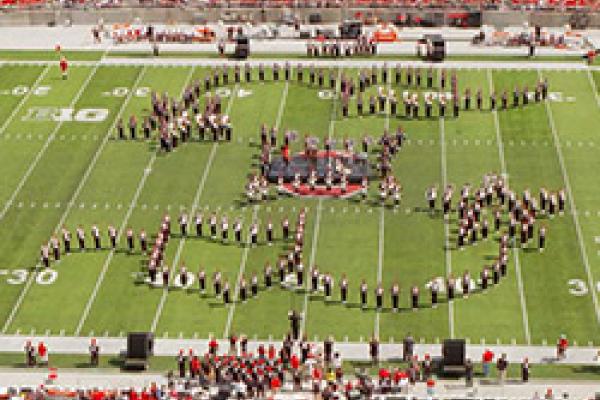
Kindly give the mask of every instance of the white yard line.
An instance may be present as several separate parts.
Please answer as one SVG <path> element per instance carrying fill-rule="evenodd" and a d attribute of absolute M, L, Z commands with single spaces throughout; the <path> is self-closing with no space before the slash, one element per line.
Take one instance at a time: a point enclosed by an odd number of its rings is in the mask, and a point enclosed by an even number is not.
<path fill-rule="evenodd" d="M 522 321 L 526 342 L 529 346 L 531 343 L 531 335 L 529 325 L 529 321 L 523 281 L 521 267 L 520 263 L 519 248 L 515 246 L 513 249 L 513 255 L 515 266 L 520 303 L 522 314 Z M 505 183 L 509 187 L 509 179 L 506 164 L 503 141 L 497 110 L 493 110 L 494 121 L 496 133 L 496 138 L 498 145 L 498 149 L 501 168 L 501 173 Z M 487 73 L 490 93 L 494 91 L 494 87 L 492 71 L 488 69 Z"/>
<path fill-rule="evenodd" d="M 190 209 L 189 215 L 193 216 L 198 208 L 200 199 L 205 187 L 206 182 L 217 152 L 219 142 L 214 142 L 202 176 Z M 153 333 L 155 332 L 161 317 L 167 298 L 169 289 L 165 286 L 150 329 Z M 185 237 L 181 238 L 171 266 L 169 282 L 175 274 L 176 267 L 179 263 L 180 258 L 186 241 Z M 229 114 L 238 90 L 239 85 L 236 84 L 230 98 L 224 114 Z"/>
<path fill-rule="evenodd" d="M 65 121 L 59 121 L 47 139 L 42 147 L 38 152 L 19 182 L 17 186 L 3 208 L 0 212 L 0 221 L 4 218 L 8 210 L 18 195 L 32 173 L 35 169 L 39 162 L 45 154 L 47 150 Z M 73 108 L 77 103 L 91 80 L 96 74 L 98 67 L 98 65 L 92 69 L 92 70 L 70 103 L 68 108 Z"/>
<path fill-rule="evenodd" d="M 441 162 L 442 185 L 441 192 L 443 193 L 448 184 L 447 179 L 447 164 L 446 151 L 445 128 L 445 122 L 444 118 L 440 118 L 439 122 L 440 138 Z M 452 259 L 450 245 L 449 220 L 443 218 L 444 232 L 445 264 L 446 270 L 446 276 L 450 276 L 452 273 Z M 454 313 L 454 301 L 448 301 L 448 310 L 449 332 L 450 338 L 454 338 L 455 334 Z"/>
<path fill-rule="evenodd" d="M 378 260 L 377 281 L 377 285 L 382 284 L 383 277 L 385 237 L 385 205 L 380 208 L 379 230 L 378 239 Z M 377 339 L 379 337 L 380 327 L 380 311 L 376 310 L 375 320 L 374 335 Z M 387 111 L 384 126 L 385 131 L 389 131 L 390 125 L 391 106 L 388 102 L 386 109 Z M 392 72 L 391 68 L 388 67 L 388 74 L 387 93 L 389 98 L 391 88 Z"/>
<path fill-rule="evenodd" d="M 545 102 L 546 111 L 553 138 L 554 145 L 558 158 L 564 182 L 566 187 L 568 199 L 571 210 L 571 214 L 575 227 L 581 255 L 587 275 L 589 288 L 595 288 L 588 257 L 585 247 L 581 228 L 573 194 L 563 155 L 562 150 L 554 120 L 552 111 L 548 99 Z M 600 323 L 600 310 L 597 297 L 596 290 L 590 290 L 596 315 L 597 323 Z M 542 74 L 540 70 L 538 70 L 538 76 L 542 79 Z"/>
<path fill-rule="evenodd" d="M 34 91 L 45 77 L 50 69 L 50 65 L 47 65 L 44 69 L 39 75 L 35 81 L 31 86 L 28 91 L 17 105 L 9 116 L 5 121 L 0 128 L 0 136 L 2 136 L 9 125 L 20 111 L 22 107 L 29 99 Z"/>
<path fill-rule="evenodd" d="M 600 107 L 600 97 L 598 93 L 598 89 L 594 79 L 590 70 L 588 68 L 587 72 L 588 78 L 591 86 L 596 100 L 597 105 Z"/>
<path fill-rule="evenodd" d="M 321 217 L 323 205 L 323 198 L 320 196 L 317 206 L 311 246 L 311 254 L 308 265 L 305 272 L 310 273 L 310 271 L 314 265 L 316 260 L 316 254 L 318 243 L 318 238 L 320 227 Z M 309 281 L 311 279 L 306 279 L 305 289 L 305 293 L 303 301 L 303 309 L 301 315 L 301 323 L 299 335 L 301 339 L 304 335 L 308 313 Z M 328 134 L 328 138 L 332 139 L 335 129 L 335 120 L 337 108 L 337 101 L 338 95 L 334 92 L 334 96 Z M 342 68 L 339 68 L 336 84 L 336 91 L 341 79 Z"/>
<path fill-rule="evenodd" d="M 223 334 L 223 338 L 228 338 L 231 328 L 239 294 L 240 281 L 245 271 L 250 248 L 250 242 L 251 236 L 248 234 L 243 252 L 232 298 L 232 303 L 229 307 L 227 319 Z M 287 101 L 289 89 L 289 82 L 286 80 L 275 122 L 275 128 L 279 128 L 283 115 Z M 250 223 L 254 223 L 257 219 L 259 207 L 256 204 L 253 208 L 253 214 Z"/>
<path fill-rule="evenodd" d="M 66 208 L 55 228 L 54 231 L 58 231 L 63 225 L 72 208 L 75 204 L 75 202 L 88 179 L 92 171 L 95 166 L 104 147 L 108 141 L 119 119 L 115 117 L 112 125 L 107 132 L 101 144 L 98 148 L 79 183 L 76 189 L 68 203 Z M 21 305 L 33 282 L 35 274 L 30 274 L 28 279 L 4 325 L 1 332 L 3 335 L 7 331 Z M 123 111 L 127 100 L 125 100 L 120 109 L 119 114 Z M 91 76 L 96 73 L 97 68 L 96 66 L 90 75 Z M 145 69 L 145 68 L 140 71 L 138 77 L 138 81 L 140 77 Z M 128 96 L 128 100 L 130 97 L 133 92 L 132 90 Z M 83 87 L 87 86 L 89 79 L 85 85 Z"/>
<path fill-rule="evenodd" d="M 111 249 L 104 263 L 93 290 L 87 302 L 84 310 L 75 331 L 75 335 L 79 336 L 102 284 L 115 253 L 115 249 Z M 157 152 L 154 152 L 144 170 L 128 209 L 117 234 L 117 240 L 120 240 L 140 196 L 157 157 Z M 130 103 L 131 95 L 139 85 L 146 70 L 145 67 L 138 77 L 131 90 L 129 96 L 124 105 Z M 195 68 L 191 68 L 188 76 L 181 92 L 183 92 L 190 81 Z M 125 108 L 123 105 L 117 117 L 118 119 L 121 115 Z"/>

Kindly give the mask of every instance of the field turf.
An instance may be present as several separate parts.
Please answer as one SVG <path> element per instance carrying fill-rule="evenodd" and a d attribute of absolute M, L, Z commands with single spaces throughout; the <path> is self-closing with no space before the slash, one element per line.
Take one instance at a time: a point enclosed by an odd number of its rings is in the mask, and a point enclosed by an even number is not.
<path fill-rule="evenodd" d="M 152 330 L 160 337 L 222 337 L 234 332 L 260 338 L 281 338 L 288 330 L 287 312 L 292 309 L 306 312 L 303 329 L 310 338 L 334 335 L 337 340 L 361 341 L 376 333 L 382 341 L 399 340 L 409 332 L 419 340 L 432 343 L 447 337 L 467 337 L 472 343 L 535 344 L 554 341 L 562 332 L 580 345 L 600 342 L 598 302 L 595 293 L 600 275 L 600 187 L 596 173 L 600 166 L 598 131 L 600 116 L 597 91 L 600 75 L 595 72 L 544 71 L 555 100 L 494 113 L 487 111 L 462 112 L 459 118 L 409 120 L 382 115 L 358 118 L 351 100 L 351 117 L 342 119 L 338 103 L 307 83 L 256 82 L 227 86 L 232 94 L 224 100 L 235 129 L 232 143 L 191 142 L 168 154 L 156 153 L 156 142 L 115 140 L 114 124 L 118 116 L 144 115 L 150 106 L 146 88 L 177 96 L 189 81 L 203 78 L 210 70 L 200 67 L 72 66 L 68 80 L 61 80 L 57 67 L 6 65 L 0 67 L 0 162 L 0 324 L 3 333 L 119 336 L 129 331 Z M 175 221 L 181 209 L 196 209 L 243 218 L 246 226 L 255 218 L 264 225 L 270 217 L 277 228 L 284 215 L 293 220 L 301 207 L 308 207 L 304 265 L 317 264 L 322 272 L 330 272 L 337 283 L 344 272 L 350 281 L 350 305 L 340 305 L 337 285 L 332 299 L 281 289 L 261 290 L 258 298 L 226 307 L 211 295 L 201 296 L 196 289 L 164 291 L 139 282 L 143 255 L 109 250 L 75 253 L 52 265 L 52 271 L 33 273 L 42 243 L 63 224 L 73 230 L 81 224 L 89 235 L 91 224 L 99 224 L 106 244 L 106 226 L 156 232 L 161 216 L 168 211 Z M 376 201 L 376 183 L 372 182 L 368 201 L 284 198 L 253 205 L 245 202 L 244 187 L 248 174 L 256 170 L 260 124 L 264 123 L 321 137 L 354 138 L 358 144 L 365 133 L 378 137 L 387 125 L 393 131 L 401 124 L 410 139 L 394 161 L 393 170 L 404 188 L 401 208 L 381 208 Z M 567 186 L 569 197 L 566 214 L 548 221 L 548 247 L 545 253 L 525 249 L 511 252 L 508 277 L 489 291 L 430 308 L 425 283 L 434 277 L 479 270 L 498 251 L 495 239 L 460 252 L 455 250 L 455 215 L 446 227 L 441 217 L 422 212 L 425 189 L 432 184 L 479 185 L 484 172 L 507 173 L 511 187 L 519 193 L 527 187 L 535 194 L 541 186 L 554 191 Z M 276 259 L 289 244 L 277 239 L 275 246 L 246 247 L 203 239 L 174 237 L 165 252 L 168 265 L 185 263 L 193 273 L 201 265 L 210 276 L 217 268 L 233 283 L 242 271 L 248 276 Z M 459 90 L 482 87 L 485 107 L 491 86 L 498 90 L 528 83 L 531 89 L 539 78 L 537 70 L 506 71 L 458 69 Z M 85 109 L 108 109 L 108 118 L 98 122 L 31 120 L 34 107 Z M 387 290 L 395 280 L 401 283 L 402 312 L 375 311 L 373 291 L 379 279 Z M 421 286 L 423 306 L 417 312 L 408 311 L 410 286 Z M 360 279 L 368 281 L 370 309 L 356 307 Z M 345 69 L 344 73 L 356 76 L 357 70 Z M 399 93 L 406 88 L 391 85 Z"/>

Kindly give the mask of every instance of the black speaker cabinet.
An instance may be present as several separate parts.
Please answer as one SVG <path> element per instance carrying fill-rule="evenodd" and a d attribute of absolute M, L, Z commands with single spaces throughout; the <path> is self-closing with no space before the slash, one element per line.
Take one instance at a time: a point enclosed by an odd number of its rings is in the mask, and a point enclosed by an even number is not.
<path fill-rule="evenodd" d="M 127 358 L 136 359 L 146 359 L 153 354 L 153 350 L 154 340 L 153 334 L 148 332 L 136 332 L 128 334 L 127 343 Z"/>
<path fill-rule="evenodd" d="M 443 343 L 443 364 L 449 366 L 462 366 L 465 364 L 466 348 L 466 344 L 464 339 L 446 339 Z"/>

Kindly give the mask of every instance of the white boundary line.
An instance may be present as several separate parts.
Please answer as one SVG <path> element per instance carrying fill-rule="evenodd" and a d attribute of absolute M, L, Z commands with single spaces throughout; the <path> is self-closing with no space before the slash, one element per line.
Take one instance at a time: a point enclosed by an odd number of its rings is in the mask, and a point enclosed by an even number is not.
<path fill-rule="evenodd" d="M 208 176 L 213 164 L 219 144 L 219 142 L 215 141 L 212 146 L 210 154 L 205 166 L 204 171 L 196 191 L 189 213 L 190 217 L 194 215 L 199 206 L 200 197 L 203 193 Z M 155 332 L 159 322 L 168 296 L 169 288 L 165 286 L 153 320 L 150 330 L 153 334 Z M 176 267 L 178 264 L 186 241 L 186 237 L 182 237 L 179 242 L 171 267 L 169 282 L 175 273 Z M 239 86 L 237 83 L 232 92 L 226 109 L 224 114 L 229 114 L 237 94 Z"/>
<path fill-rule="evenodd" d="M 251 237 L 249 233 L 243 251 L 239 269 L 232 298 L 233 299 L 232 303 L 229 307 L 227 319 L 223 334 L 223 338 L 228 338 L 232 323 L 239 294 L 239 289 L 241 278 L 245 271 L 250 248 L 250 241 Z M 275 123 L 275 128 L 279 128 L 283 115 L 287 101 L 289 89 L 289 82 L 286 80 L 284 87 Z M 255 205 L 253 208 L 253 214 L 250 223 L 254 223 L 258 217 L 259 205 Z"/>
<path fill-rule="evenodd" d="M 377 281 L 377 285 L 382 284 L 383 277 L 384 259 L 385 235 L 385 204 L 380 209 L 379 229 L 378 240 L 378 260 Z M 374 337 L 379 338 L 380 330 L 380 311 L 376 309 L 374 333 Z M 391 105 L 386 103 L 386 116 L 384 126 L 385 131 L 390 129 L 390 123 Z M 392 73 L 391 66 L 387 68 L 388 75 L 387 91 L 388 97 L 391 89 Z"/>
<path fill-rule="evenodd" d="M 109 254 L 104 263 L 91 295 L 88 300 L 75 331 L 75 335 L 79 336 L 82 328 L 88 316 L 110 264 L 115 253 L 115 249 L 111 249 Z M 148 164 L 144 170 L 142 177 L 135 192 L 126 214 L 119 229 L 117 236 L 118 240 L 120 239 L 136 204 L 147 179 L 151 172 L 154 163 L 157 157 L 157 153 L 154 152 L 151 157 Z M 138 76 L 132 87 L 130 92 L 116 118 L 120 117 L 132 98 L 132 94 L 139 85 L 148 67 L 144 67 Z"/>
<path fill-rule="evenodd" d="M 47 65 L 44 69 L 39 75 L 29 89 L 29 90 L 23 97 L 6 120 L 5 121 L 0 128 L 0 136 L 4 135 L 6 130 L 9 125 L 20 111 L 22 107 L 29 99 L 34 91 L 45 77 L 50 69 L 50 65 Z"/>
<path fill-rule="evenodd" d="M 0 212 L 0 221 L 4 218 L 8 210 L 34 170 L 44 155 L 65 121 L 59 121 L 56 125 L 42 147 L 38 152 L 19 182 L 17 186 L 3 208 Z M 74 107 L 89 84 L 91 80 L 97 72 L 98 66 L 95 66 L 92 70 L 84 82 L 79 89 L 75 96 L 71 101 L 69 105 L 70 109 Z"/>
<path fill-rule="evenodd" d="M 553 137 L 554 147 L 555 147 L 567 192 L 571 213 L 575 227 L 580 251 L 586 272 L 591 295 L 596 315 L 597 322 L 600 323 L 600 309 L 598 305 L 598 301 L 594 283 L 588 257 L 583 240 L 583 236 L 577 213 L 577 211 L 573 195 L 571 188 L 570 181 L 565 164 L 560 143 L 551 108 L 547 99 L 545 102 L 546 112 Z M 542 79 L 542 74 L 540 70 L 538 70 L 538 76 Z"/>
<path fill-rule="evenodd" d="M 314 224 L 312 241 L 311 246 L 311 256 L 309 260 L 309 264 L 305 270 L 308 274 L 315 264 L 318 241 L 323 203 L 323 199 L 322 197 L 318 200 L 315 220 Z M 303 307 L 301 315 L 301 323 L 299 335 L 301 339 L 304 335 L 308 313 L 309 282 L 310 279 L 306 279 L 304 300 L 303 301 Z M 334 93 L 332 109 L 328 133 L 328 138 L 331 139 L 335 130 L 335 122 L 337 107 L 337 101 L 338 95 Z M 338 68 L 338 75 L 336 83 L 336 91 L 341 79 L 342 68 Z"/>
<path fill-rule="evenodd" d="M 96 151 L 88 167 L 80 181 L 78 186 L 72 196 L 54 231 L 60 230 L 68 215 L 85 184 L 97 162 L 101 153 L 117 123 L 118 119 L 115 117 L 113 124 L 109 129 L 102 142 Z M 35 274 L 30 274 L 29 278 L 19 296 L 11 312 L 2 329 L 1 333 L 4 334 L 8 329 L 20 307 L 33 282 Z M 90 73 L 90 76 L 96 73 L 98 66 Z M 86 84 L 82 86 L 82 89 L 88 85 Z"/>
<path fill-rule="evenodd" d="M 521 269 L 519 253 L 519 249 L 515 246 L 513 249 L 513 256 L 515 264 L 517 282 L 519 293 L 520 304 L 522 313 L 522 320 L 526 342 L 529 346 L 531 343 L 531 337 L 528 314 Z M 501 167 L 501 173 L 506 185 L 509 186 L 509 178 L 506 165 L 503 140 L 497 110 L 493 110 L 494 121 L 496 133 L 496 138 L 498 145 L 498 150 Z M 494 87 L 492 71 L 488 69 L 487 74 L 490 92 L 494 92 Z"/>
<path fill-rule="evenodd" d="M 598 93 L 598 89 L 594 79 L 590 70 L 588 68 L 587 72 L 588 78 L 591 86 L 596 100 L 597 105 L 600 107 L 600 97 Z"/>
<path fill-rule="evenodd" d="M 444 192 L 448 184 L 447 179 L 447 167 L 445 133 L 445 119 L 440 117 L 439 121 L 441 164 L 442 186 L 440 192 Z M 444 230 L 444 239 L 446 276 L 450 276 L 452 272 L 452 257 L 450 247 L 450 242 L 449 221 L 444 216 L 443 220 Z M 448 301 L 448 310 L 449 332 L 450 338 L 455 338 L 454 309 L 454 301 Z"/>

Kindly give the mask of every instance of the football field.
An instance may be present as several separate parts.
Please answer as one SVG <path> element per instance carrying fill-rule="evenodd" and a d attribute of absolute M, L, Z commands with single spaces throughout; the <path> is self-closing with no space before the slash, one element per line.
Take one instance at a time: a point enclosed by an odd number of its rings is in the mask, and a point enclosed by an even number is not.
<path fill-rule="evenodd" d="M 266 83 L 258 82 L 258 70 L 253 70 L 253 81 L 219 87 L 218 91 L 234 128 L 232 142 L 191 141 L 166 154 L 158 151 L 157 140 L 115 140 L 116 120 L 149 115 L 151 90 L 179 97 L 186 85 L 212 72 L 204 66 L 156 66 L 149 59 L 146 65 L 104 65 L 93 63 L 71 66 L 67 80 L 62 80 L 56 64 L 25 65 L 9 63 L 0 66 L 0 183 L 0 325 L 2 334 L 85 336 L 121 336 L 131 331 L 153 331 L 157 337 L 186 338 L 227 337 L 231 332 L 261 339 L 281 338 L 289 330 L 288 310 L 304 312 L 303 331 L 312 339 L 332 335 L 339 341 L 365 341 L 374 334 L 384 341 L 400 340 L 409 333 L 429 344 L 451 337 L 468 339 L 472 343 L 532 344 L 553 343 L 562 332 L 580 345 L 600 344 L 598 291 L 600 287 L 600 153 L 600 71 L 477 69 L 456 69 L 459 91 L 482 89 L 485 110 L 462 111 L 459 117 L 409 119 L 380 114 L 358 118 L 354 99 L 350 99 L 350 117 L 342 118 L 339 101 L 332 91 L 305 83 L 274 81 L 269 69 Z M 301 151 L 305 134 L 336 139 L 339 149 L 344 138 L 354 139 L 356 149 L 365 135 L 378 138 L 387 127 L 393 133 L 400 124 L 409 138 L 393 162 L 393 173 L 404 187 L 400 208 L 379 206 L 377 180 L 371 181 L 368 200 L 288 197 L 248 204 L 245 195 L 247 176 L 257 171 L 260 152 L 259 130 L 262 123 L 299 132 L 291 150 Z M 548 228 L 547 251 L 540 253 L 534 249 L 511 249 L 508 276 L 492 289 L 461 298 L 432 307 L 426 284 L 436 277 L 459 276 L 467 269 L 475 276 L 498 255 L 497 236 L 461 251 L 456 250 L 456 212 L 446 224 L 440 214 L 426 213 L 425 191 L 430 185 L 480 186 L 484 173 L 506 174 L 511 188 L 520 195 L 527 187 L 536 197 L 541 187 L 554 191 L 564 188 L 567 195 L 567 213 L 552 219 L 541 216 L 537 219 Z M 166 249 L 166 264 L 180 266 L 183 262 L 194 275 L 202 266 L 210 277 L 218 269 L 235 287 L 241 275 L 261 277 L 266 261 L 274 265 L 291 244 L 280 239 L 280 221 L 287 216 L 294 223 L 301 207 L 307 208 L 304 262 L 307 271 L 314 264 L 335 278 L 334 298 L 277 287 L 260 291 L 258 297 L 226 306 L 210 292 L 202 296 L 195 281 L 187 288 L 158 289 L 143 282 L 145 255 L 127 253 L 124 233 L 129 227 L 155 234 L 164 213 L 170 213 L 176 232 L 179 213 L 195 211 L 243 218 L 245 231 L 254 219 L 260 223 L 258 247 L 213 241 L 208 237 L 172 237 Z M 88 235 L 93 224 L 100 226 L 105 247 L 109 224 L 123 234 L 117 250 L 74 252 L 46 270 L 38 269 L 40 245 L 65 225 L 73 232 L 80 224 Z M 549 79 L 550 100 L 495 112 L 489 111 L 488 96 L 491 90 L 512 92 L 515 86 L 533 88 L 540 77 Z M 395 313 L 389 309 L 389 289 L 395 281 L 400 282 L 402 311 Z M 343 273 L 350 281 L 350 304 L 340 304 L 338 284 Z M 385 309 L 376 311 L 373 291 L 379 281 L 386 288 Z M 369 309 L 360 309 L 358 287 L 363 278 L 369 286 Z M 410 311 L 410 288 L 414 285 L 421 287 L 421 308 Z M 277 239 L 272 247 L 264 242 L 264 225 L 272 219 Z M 396 91 L 441 91 L 393 83 L 389 86 Z M 347 67 L 337 72 L 356 77 L 359 69 Z M 376 85 L 366 90 L 375 95 Z"/>

